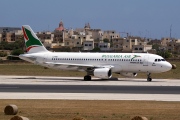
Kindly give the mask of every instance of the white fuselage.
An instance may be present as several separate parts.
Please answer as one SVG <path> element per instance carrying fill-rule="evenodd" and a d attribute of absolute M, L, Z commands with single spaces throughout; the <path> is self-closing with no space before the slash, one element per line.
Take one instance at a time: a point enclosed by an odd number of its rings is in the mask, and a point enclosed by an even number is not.
<path fill-rule="evenodd" d="M 65 52 L 39 52 L 41 53 L 24 54 L 20 55 L 20 58 L 33 63 L 36 64 L 51 68 L 57 69 L 70 70 L 79 70 L 79 71 L 83 70 L 83 68 L 75 66 L 69 66 L 68 64 L 88 65 L 99 66 L 112 66 L 112 72 L 120 73 L 121 72 L 133 72 L 137 73 L 141 72 L 154 73 L 166 72 L 172 68 L 172 66 L 169 62 L 165 61 L 162 57 L 157 55 L 145 53 L 81 53 L 75 52 L 71 53 Z M 63 63 L 67 65 L 61 65 L 47 64 L 49 63 Z M 133 57 L 136 56 L 138 57 Z"/>

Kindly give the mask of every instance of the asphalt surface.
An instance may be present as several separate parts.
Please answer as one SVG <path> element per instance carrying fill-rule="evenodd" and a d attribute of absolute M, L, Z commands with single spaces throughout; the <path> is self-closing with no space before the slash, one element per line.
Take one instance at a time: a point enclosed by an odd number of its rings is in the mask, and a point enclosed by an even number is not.
<path fill-rule="evenodd" d="M 151 82 L 147 82 L 146 79 L 132 78 L 121 78 L 106 80 L 102 80 L 97 78 L 93 78 L 92 81 L 83 81 L 81 77 L 56 77 L 48 76 L 50 77 L 44 76 L 6 76 L 0 75 L 0 99 L 52 99 L 75 100 L 142 100 L 165 101 L 180 101 L 180 79 L 155 79 Z"/>
<path fill-rule="evenodd" d="M 119 93 L 138 94 L 180 94 L 180 86 L 140 86 L 122 85 L 115 85 L 117 86 L 111 85 L 34 85 L 36 84 L 31 85 L 23 84 L 25 85 L 19 84 L 0 84 L 0 92 L 20 92 L 25 93 L 23 92 L 45 93 Z"/>

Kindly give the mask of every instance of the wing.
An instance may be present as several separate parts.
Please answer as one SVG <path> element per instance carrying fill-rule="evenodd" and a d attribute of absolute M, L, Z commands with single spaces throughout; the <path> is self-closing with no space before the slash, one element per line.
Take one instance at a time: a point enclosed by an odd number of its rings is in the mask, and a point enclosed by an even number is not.
<path fill-rule="evenodd" d="M 99 68 L 112 68 L 115 66 L 109 65 L 91 65 L 87 64 L 89 65 L 85 64 L 78 64 L 64 63 L 59 63 L 49 62 L 45 62 L 45 64 L 50 64 L 58 67 L 59 66 L 67 66 L 67 68 L 76 67 L 78 68 L 76 69 L 81 69 L 85 70 Z"/>

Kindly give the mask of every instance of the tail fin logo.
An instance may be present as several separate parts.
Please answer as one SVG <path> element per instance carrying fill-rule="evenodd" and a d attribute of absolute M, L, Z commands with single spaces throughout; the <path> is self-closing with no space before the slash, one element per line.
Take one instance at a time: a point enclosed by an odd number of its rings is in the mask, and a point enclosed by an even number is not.
<path fill-rule="evenodd" d="M 34 34 L 33 32 L 32 34 L 32 31 L 24 27 L 22 27 L 23 32 L 26 46 L 27 50 L 27 52 L 32 48 L 36 47 L 43 46 L 42 44 Z"/>

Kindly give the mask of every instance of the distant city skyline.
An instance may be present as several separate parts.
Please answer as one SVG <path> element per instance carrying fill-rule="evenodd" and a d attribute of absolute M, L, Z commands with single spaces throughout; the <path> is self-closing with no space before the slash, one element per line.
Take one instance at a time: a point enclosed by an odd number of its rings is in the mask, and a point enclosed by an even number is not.
<path fill-rule="evenodd" d="M 36 32 L 41 31 L 45 31 L 47 30 L 52 31 L 58 27 L 60 21 L 62 20 L 65 28 L 71 28 L 75 29 L 84 27 L 85 23 L 90 23 L 92 29 L 99 28 L 103 30 L 114 30 L 117 32 L 128 32 L 130 35 L 143 37 L 160 39 L 162 37 L 170 37 L 170 28 L 171 30 L 171 36 L 176 38 L 180 38 L 180 19 L 179 10 L 180 0 L 158 0 L 160 1 L 154 0 L 149 1 L 141 0 L 136 1 L 132 0 L 115 0 L 111 1 L 97 0 L 85 1 L 87 0 L 79 0 L 75 1 L 67 0 L 52 0 L 54 1 L 46 0 L 45 1 L 39 0 L 33 0 L 29 1 L 19 0 L 7 0 L 5 1 L 1 0 L 0 23 L 0 27 L 20 27 L 25 24 L 30 25 Z M 120 34 L 124 36 L 126 34 Z"/>

